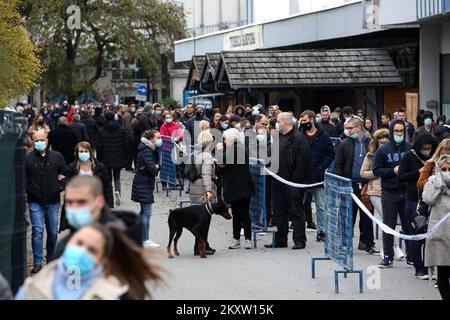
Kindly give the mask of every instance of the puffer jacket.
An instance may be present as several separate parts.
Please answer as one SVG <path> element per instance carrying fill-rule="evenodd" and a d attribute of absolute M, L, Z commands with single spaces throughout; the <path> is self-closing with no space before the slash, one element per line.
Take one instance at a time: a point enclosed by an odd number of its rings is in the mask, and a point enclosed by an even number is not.
<path fill-rule="evenodd" d="M 154 197 L 155 181 L 159 171 L 155 165 L 159 165 L 159 152 L 153 144 L 148 145 L 141 143 L 138 148 L 138 153 L 136 171 L 132 186 L 132 201 L 142 203 L 150 204 L 154 203 Z"/>
<path fill-rule="evenodd" d="M 195 156 L 196 166 L 197 171 L 202 177 L 194 182 L 191 182 L 190 191 L 190 199 L 193 205 L 198 205 L 202 204 L 201 197 L 207 192 L 211 192 L 213 196 L 213 202 L 217 202 L 217 189 L 213 179 L 215 175 L 215 165 L 213 157 L 211 153 L 207 150 Z"/>
<path fill-rule="evenodd" d="M 125 168 L 125 159 L 127 148 L 127 136 L 125 128 L 121 128 L 117 122 L 112 120 L 107 122 L 98 132 L 97 159 L 101 162 L 108 168 Z"/>
<path fill-rule="evenodd" d="M 370 154 L 367 154 L 360 171 L 360 174 L 362 178 L 368 180 L 368 195 L 371 196 L 377 196 L 381 197 L 381 179 L 380 177 L 376 177 L 373 173 L 373 164 L 374 156 Z"/>

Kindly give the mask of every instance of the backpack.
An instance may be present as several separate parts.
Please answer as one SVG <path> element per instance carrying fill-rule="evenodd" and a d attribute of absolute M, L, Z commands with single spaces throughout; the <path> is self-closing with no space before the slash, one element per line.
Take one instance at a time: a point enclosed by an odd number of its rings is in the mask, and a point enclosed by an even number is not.
<path fill-rule="evenodd" d="M 198 171 L 195 162 L 195 156 L 193 155 L 191 155 L 191 161 L 185 165 L 184 173 L 187 180 L 191 181 L 189 182 L 194 182 L 201 178 L 201 174 Z"/>

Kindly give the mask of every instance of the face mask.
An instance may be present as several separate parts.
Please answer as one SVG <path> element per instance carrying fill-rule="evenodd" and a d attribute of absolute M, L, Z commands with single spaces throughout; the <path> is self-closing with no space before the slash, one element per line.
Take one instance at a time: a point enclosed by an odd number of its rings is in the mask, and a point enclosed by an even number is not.
<path fill-rule="evenodd" d="M 136 111 L 136 108 L 132 108 L 131 111 L 133 113 L 137 112 Z"/>
<path fill-rule="evenodd" d="M 120 120 L 119 119 L 119 118 L 118 114 L 115 114 L 114 119 L 116 121 Z"/>
<path fill-rule="evenodd" d="M 80 161 L 84 162 L 88 162 L 86 161 L 90 160 L 90 153 L 79 153 L 79 157 Z"/>
<path fill-rule="evenodd" d="M 320 120 L 324 123 L 329 123 L 330 119 L 328 118 L 323 118 Z"/>
<path fill-rule="evenodd" d="M 395 136 L 394 139 L 394 141 L 398 144 L 402 143 L 404 140 L 404 136 Z"/>
<path fill-rule="evenodd" d="M 166 119 L 165 122 L 169 124 L 173 122 L 173 119 Z"/>
<path fill-rule="evenodd" d="M 205 106 L 206 111 L 207 110 L 211 110 L 212 108 L 212 106 L 208 104 Z"/>
<path fill-rule="evenodd" d="M 357 133 L 353 133 L 355 134 L 351 135 L 351 137 L 353 140 L 357 140 L 359 136 L 359 134 Z"/>
<path fill-rule="evenodd" d="M 264 142 L 266 138 L 266 135 L 257 135 L 257 140 L 260 142 Z"/>
<path fill-rule="evenodd" d="M 278 123 L 275 124 L 275 129 L 278 131 L 282 130 L 281 129 L 281 125 Z"/>
<path fill-rule="evenodd" d="M 157 139 L 155 143 L 155 146 L 159 148 L 163 145 L 163 143 L 162 139 Z"/>
<path fill-rule="evenodd" d="M 42 141 L 38 141 L 36 142 L 35 143 L 35 149 L 40 152 L 45 151 L 47 146 L 46 143 L 47 142 Z"/>
<path fill-rule="evenodd" d="M 439 125 L 444 125 L 445 123 L 440 121 L 438 124 Z"/>
<path fill-rule="evenodd" d="M 227 123 L 222 123 L 221 125 L 222 129 L 227 130 L 229 126 Z"/>
<path fill-rule="evenodd" d="M 73 268 L 78 268 L 81 276 L 91 273 L 95 267 L 96 261 L 92 255 L 87 251 L 83 248 L 75 246 L 73 246 L 65 249 L 62 257 L 64 265 L 66 269 Z"/>
<path fill-rule="evenodd" d="M 344 132 L 345 136 L 349 137 L 350 135 L 350 134 L 349 130 L 345 129 Z"/>
<path fill-rule="evenodd" d="M 37 124 L 41 126 L 44 125 L 44 121 L 38 121 Z"/>
<path fill-rule="evenodd" d="M 442 174 L 443 179 L 448 185 L 450 181 L 450 172 L 441 172 Z"/>
<path fill-rule="evenodd" d="M 90 207 L 74 208 L 66 207 L 66 216 L 69 224 L 73 227 L 78 230 L 79 229 L 94 222 L 95 218 L 92 216 Z"/>
<path fill-rule="evenodd" d="M 320 117 L 316 117 L 316 122 L 321 122 L 322 118 Z"/>
<path fill-rule="evenodd" d="M 205 113 L 201 112 L 196 112 L 196 116 L 199 118 L 203 117 L 203 114 Z"/>
<path fill-rule="evenodd" d="M 431 120 L 433 119 L 429 119 L 429 117 L 427 120 L 426 118 L 424 122 L 425 126 L 431 126 L 433 121 Z"/>
<path fill-rule="evenodd" d="M 428 157 L 431 155 L 432 150 L 421 150 L 420 152 L 423 156 Z"/>
<path fill-rule="evenodd" d="M 312 129 L 312 124 L 309 122 L 305 123 L 303 123 L 300 125 L 300 129 L 303 131 L 308 131 Z"/>
<path fill-rule="evenodd" d="M 162 112 L 160 111 L 155 111 L 155 116 L 159 116 L 158 117 L 162 115 Z"/>
<path fill-rule="evenodd" d="M 351 120 L 353 118 L 351 117 L 345 117 L 345 122 L 347 122 Z"/>

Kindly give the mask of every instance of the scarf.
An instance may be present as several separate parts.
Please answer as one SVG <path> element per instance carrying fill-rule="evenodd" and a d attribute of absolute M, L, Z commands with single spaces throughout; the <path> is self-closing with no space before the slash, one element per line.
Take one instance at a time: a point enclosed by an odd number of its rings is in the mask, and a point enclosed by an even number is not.
<path fill-rule="evenodd" d="M 155 151 L 156 149 L 155 145 L 149 140 L 144 137 L 141 138 L 141 143 L 142 143 L 148 147 L 152 150 Z"/>

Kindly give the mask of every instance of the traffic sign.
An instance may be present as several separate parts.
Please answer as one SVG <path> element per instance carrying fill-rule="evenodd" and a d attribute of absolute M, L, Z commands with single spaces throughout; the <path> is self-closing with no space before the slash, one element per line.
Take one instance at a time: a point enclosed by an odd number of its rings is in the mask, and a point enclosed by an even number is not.
<path fill-rule="evenodd" d="M 147 86 L 143 85 L 142 85 L 138 87 L 137 90 L 137 94 L 140 95 L 147 95 L 148 91 L 148 90 Z"/>

